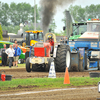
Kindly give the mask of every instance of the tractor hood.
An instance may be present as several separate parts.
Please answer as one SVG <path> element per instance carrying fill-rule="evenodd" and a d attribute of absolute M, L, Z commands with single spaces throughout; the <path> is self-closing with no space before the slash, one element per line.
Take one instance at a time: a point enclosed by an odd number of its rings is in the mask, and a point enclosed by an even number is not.
<path fill-rule="evenodd" d="M 68 39 L 71 40 L 76 40 L 82 35 L 75 35 L 73 36 L 72 36 Z"/>
<path fill-rule="evenodd" d="M 100 32 L 85 32 L 84 34 L 79 37 L 79 39 L 100 39 L 100 35 L 99 34 Z"/>

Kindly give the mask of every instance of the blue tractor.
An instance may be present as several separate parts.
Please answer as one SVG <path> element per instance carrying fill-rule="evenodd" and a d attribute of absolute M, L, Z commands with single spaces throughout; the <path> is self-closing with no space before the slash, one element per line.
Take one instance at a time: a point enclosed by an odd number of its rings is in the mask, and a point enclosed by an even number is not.
<path fill-rule="evenodd" d="M 68 11 L 66 12 L 67 16 L 67 21 L 66 25 L 67 31 L 67 45 L 71 46 L 70 47 L 71 53 L 71 66 L 70 71 L 75 71 L 73 70 L 77 71 L 92 70 L 100 70 L 100 20 L 98 19 L 90 19 L 85 23 L 76 23 L 72 24 L 72 21 L 69 13 Z"/>

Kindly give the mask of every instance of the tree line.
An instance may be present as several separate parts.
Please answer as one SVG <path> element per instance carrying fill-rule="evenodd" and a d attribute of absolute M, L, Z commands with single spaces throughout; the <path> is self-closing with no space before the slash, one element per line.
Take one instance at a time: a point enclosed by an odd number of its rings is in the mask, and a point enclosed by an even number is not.
<path fill-rule="evenodd" d="M 95 18 L 99 18 L 100 20 L 100 4 L 94 5 L 95 4 L 91 4 L 90 6 L 83 7 L 76 5 L 74 6 L 72 5 L 67 9 L 63 12 L 64 16 L 64 18 L 62 20 L 66 26 L 66 16 L 65 12 L 66 10 L 69 11 L 72 17 L 73 24 L 74 23 L 79 23 L 77 22 L 81 23 L 79 22 L 85 22 L 89 19 Z M 66 29 L 63 34 L 66 35 Z"/>
<path fill-rule="evenodd" d="M 66 10 L 70 11 L 72 17 L 75 22 L 85 22 L 89 19 L 94 18 L 99 18 L 100 20 L 100 4 L 94 5 L 95 4 L 91 4 L 90 6 L 83 7 L 76 5 L 74 6 L 72 5 L 67 9 Z M 65 23 L 66 19 L 64 16 L 64 19 L 61 20 Z M 64 13 L 65 15 L 65 10 Z"/>
<path fill-rule="evenodd" d="M 34 7 L 32 6 L 28 3 L 21 3 L 15 4 L 17 3 L 12 2 L 10 5 L 6 3 L 0 2 L 0 22 L 3 23 L 1 24 L 6 26 L 11 25 L 19 25 L 19 24 L 24 22 L 27 21 L 34 22 Z M 37 10 L 36 8 L 37 21 L 37 23 L 40 18 L 39 17 L 39 7 L 38 9 L 36 5 Z"/>
<path fill-rule="evenodd" d="M 2 30 L 8 30 L 8 32 L 15 33 L 17 33 L 18 32 L 20 23 L 25 23 L 27 21 L 31 23 L 34 23 L 34 6 L 33 6 L 28 3 L 18 3 L 18 4 L 13 2 L 10 4 L 5 3 L 1 2 L 0 3 L 0 22 L 2 26 Z M 71 5 L 67 10 L 69 10 L 74 21 L 77 22 L 85 22 L 90 18 L 99 18 L 100 20 L 100 4 L 96 5 L 92 4 L 89 6 L 83 7 L 76 5 L 75 6 Z M 40 22 L 41 18 L 41 8 L 36 6 L 36 18 L 37 23 Z M 53 33 L 56 27 L 55 21 L 54 18 L 52 22 L 51 22 L 49 27 L 52 28 L 52 31 Z M 32 24 L 30 27 L 26 26 L 25 29 L 25 30 L 34 29 L 34 27 Z M 66 23 L 66 19 L 65 17 L 61 20 L 65 23 Z M 41 29 L 39 26 L 38 29 Z M 65 16 L 65 12 L 64 10 L 64 14 Z M 60 32 L 58 33 L 62 33 L 64 32 Z"/>
<path fill-rule="evenodd" d="M 23 24 L 28 21 L 29 23 L 30 21 L 31 25 L 30 27 L 26 26 L 25 29 L 26 30 L 30 29 L 34 29 L 34 26 L 32 25 L 34 22 L 34 6 L 32 6 L 28 3 L 17 3 L 19 4 L 12 2 L 9 6 L 9 4 L 1 2 L 0 3 L 0 22 L 2 26 L 2 30 L 6 30 L 11 33 L 17 33 L 20 28 L 20 26 L 19 28 L 20 23 L 24 23 Z M 40 15 L 39 14 L 40 8 L 37 7 L 37 4 L 36 7 L 36 22 L 38 23 L 40 19 Z M 40 29 L 39 27 L 38 29 Z"/>
<path fill-rule="evenodd" d="M 34 6 L 32 6 L 28 3 L 17 3 L 19 4 L 12 2 L 9 6 L 9 4 L 1 2 L 0 3 L 0 22 L 2 26 L 2 30 L 6 30 L 10 33 L 17 33 L 20 28 L 19 26 L 21 22 L 22 23 L 25 24 L 23 23 L 28 22 L 30 23 L 29 27 L 27 24 L 24 28 L 25 32 L 27 30 L 34 30 L 34 25 L 33 27 L 34 19 Z M 41 13 L 41 8 L 36 6 L 36 21 L 37 23 L 41 21 L 41 15 L 40 11 Z M 56 27 L 55 21 L 54 18 L 50 24 L 49 28 L 52 28 L 52 32 L 54 32 L 54 30 Z M 37 30 L 41 30 L 41 26 L 40 28 L 38 25 Z"/>

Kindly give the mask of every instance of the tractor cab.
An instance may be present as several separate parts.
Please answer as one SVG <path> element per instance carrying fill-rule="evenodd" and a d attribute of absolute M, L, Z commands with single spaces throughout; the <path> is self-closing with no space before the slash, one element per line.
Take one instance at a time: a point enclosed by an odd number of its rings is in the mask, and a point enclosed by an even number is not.
<path fill-rule="evenodd" d="M 51 41 L 55 42 L 53 44 L 51 43 L 51 47 L 52 45 L 54 50 L 55 44 L 57 41 L 56 42 L 56 38 L 55 34 L 51 33 L 47 33 L 44 38 L 45 42 L 50 42 L 48 43 L 53 42 Z"/>
<path fill-rule="evenodd" d="M 87 41 L 85 40 L 91 41 L 95 40 L 96 41 L 100 40 L 100 34 L 99 36 L 100 30 L 100 20 L 98 19 L 89 19 L 87 22 L 87 31 L 83 34 L 80 36 L 78 40 L 82 41 L 81 40 Z"/>
<path fill-rule="evenodd" d="M 98 19 L 91 19 L 90 21 L 90 18 L 88 22 L 87 20 L 87 31 L 90 32 L 100 32 L 100 20 Z"/>
<path fill-rule="evenodd" d="M 42 42 L 43 40 L 43 31 L 25 31 L 26 33 L 26 45 L 31 46 L 32 46 L 36 43 L 38 42 Z"/>
<path fill-rule="evenodd" d="M 47 41 L 49 36 L 51 36 L 55 44 L 56 42 L 56 38 L 55 34 L 51 33 L 46 33 L 45 37 L 44 38 L 44 42 L 46 42 Z"/>
<path fill-rule="evenodd" d="M 54 51 L 55 44 L 57 41 L 56 42 L 56 38 L 55 34 L 51 33 L 47 33 L 44 38 L 44 41 L 48 43 L 50 43 L 51 48 L 50 51 L 51 57 L 53 55 L 53 51 Z"/>

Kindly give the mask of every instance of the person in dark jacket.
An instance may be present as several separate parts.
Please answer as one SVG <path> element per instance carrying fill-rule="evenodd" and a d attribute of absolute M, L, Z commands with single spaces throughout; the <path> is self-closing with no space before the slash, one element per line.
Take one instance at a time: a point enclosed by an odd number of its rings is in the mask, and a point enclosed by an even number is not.
<path fill-rule="evenodd" d="M 15 49 L 14 47 L 15 52 L 14 57 L 14 65 L 15 63 L 17 68 L 18 66 L 18 64 L 17 66 L 19 57 L 21 54 L 21 50 L 18 46 L 18 45 L 17 43 Z"/>
<path fill-rule="evenodd" d="M 5 67 L 7 63 L 7 54 L 5 52 L 6 48 L 6 44 L 4 44 L 4 48 L 1 49 L 1 53 L 2 61 L 2 66 L 4 66 Z"/>

